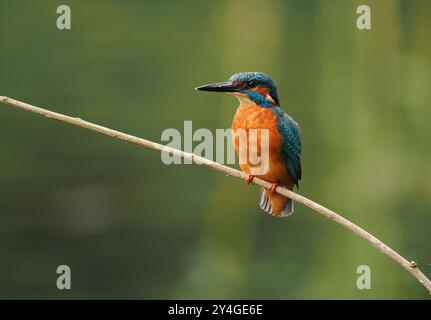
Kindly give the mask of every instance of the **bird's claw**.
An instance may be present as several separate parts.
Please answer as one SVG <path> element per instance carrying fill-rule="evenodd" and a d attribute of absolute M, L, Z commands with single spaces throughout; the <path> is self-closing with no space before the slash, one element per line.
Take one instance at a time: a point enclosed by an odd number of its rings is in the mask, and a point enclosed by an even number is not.
<path fill-rule="evenodd" d="M 278 186 L 278 184 L 276 183 L 272 183 L 270 190 L 270 192 L 274 194 L 275 192 L 276 194 L 276 189 Z"/>
<path fill-rule="evenodd" d="M 250 184 L 255 176 L 251 174 L 249 174 L 246 179 L 247 180 L 245 180 L 247 184 Z"/>

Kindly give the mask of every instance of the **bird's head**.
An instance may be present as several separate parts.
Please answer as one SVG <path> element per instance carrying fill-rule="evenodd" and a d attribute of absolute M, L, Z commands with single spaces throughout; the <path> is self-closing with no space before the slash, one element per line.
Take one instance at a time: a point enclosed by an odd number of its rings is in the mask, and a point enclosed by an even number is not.
<path fill-rule="evenodd" d="M 267 74 L 260 72 L 240 72 L 231 76 L 227 82 L 204 85 L 196 88 L 196 90 L 219 92 L 223 92 L 235 95 L 241 102 L 248 100 L 250 100 L 265 107 L 279 106 L 279 102 L 275 83 Z"/>

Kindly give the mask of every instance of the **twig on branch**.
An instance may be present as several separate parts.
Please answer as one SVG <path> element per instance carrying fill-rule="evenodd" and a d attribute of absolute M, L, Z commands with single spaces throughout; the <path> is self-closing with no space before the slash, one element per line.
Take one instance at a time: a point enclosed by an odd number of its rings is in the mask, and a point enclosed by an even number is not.
<path fill-rule="evenodd" d="M 6 104 L 23 110 L 41 115 L 48 118 L 60 121 L 77 126 L 132 143 L 154 150 L 161 152 L 167 152 L 180 157 L 193 160 L 197 164 L 206 166 L 231 176 L 243 179 L 247 179 L 247 174 L 242 172 L 196 155 L 140 138 L 89 122 L 76 118 L 57 113 L 6 97 L 0 95 L 0 103 Z M 408 261 L 399 254 L 384 243 L 360 227 L 331 210 L 303 196 L 282 187 L 277 187 L 275 191 L 280 194 L 306 206 L 343 226 L 359 236 L 365 239 L 374 247 L 397 263 L 406 270 L 422 284 L 428 291 L 431 295 L 431 282 L 419 269 L 414 261 Z M 272 185 L 271 183 L 255 177 L 252 182 L 256 185 L 269 189 Z"/>

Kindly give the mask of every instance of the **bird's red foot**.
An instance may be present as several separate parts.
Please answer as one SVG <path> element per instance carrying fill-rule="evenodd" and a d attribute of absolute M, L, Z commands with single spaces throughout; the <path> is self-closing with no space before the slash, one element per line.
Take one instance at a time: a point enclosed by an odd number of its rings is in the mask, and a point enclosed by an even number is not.
<path fill-rule="evenodd" d="M 278 184 L 276 183 L 272 183 L 272 185 L 270 189 L 271 194 L 272 193 L 275 193 L 276 191 L 277 186 L 278 188 Z"/>
<path fill-rule="evenodd" d="M 250 173 L 246 179 L 246 183 L 249 184 L 250 184 L 255 176 L 251 174 Z"/>

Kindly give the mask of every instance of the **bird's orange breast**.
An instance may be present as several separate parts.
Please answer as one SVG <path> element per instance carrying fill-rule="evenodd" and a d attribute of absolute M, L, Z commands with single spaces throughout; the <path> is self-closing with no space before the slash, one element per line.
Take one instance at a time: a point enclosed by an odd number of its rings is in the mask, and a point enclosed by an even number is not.
<path fill-rule="evenodd" d="M 282 139 L 278 129 L 278 124 L 276 116 L 270 108 L 265 108 L 253 103 L 241 103 L 237 110 L 232 123 L 232 128 L 235 133 L 238 129 L 242 129 L 247 132 L 247 145 L 248 147 L 247 158 L 252 150 L 260 156 L 261 154 L 261 129 L 267 129 L 269 134 L 269 160 L 267 173 L 257 176 L 263 179 L 274 182 L 291 182 L 283 156 Z M 248 133 L 250 129 L 257 129 L 257 143 L 250 144 Z M 248 162 L 240 165 L 242 170 L 247 173 L 250 173 L 250 169 L 254 164 L 250 161 L 246 161 Z M 236 151 L 238 154 L 239 149 L 240 139 L 239 135 L 234 134 L 233 138 Z"/>

